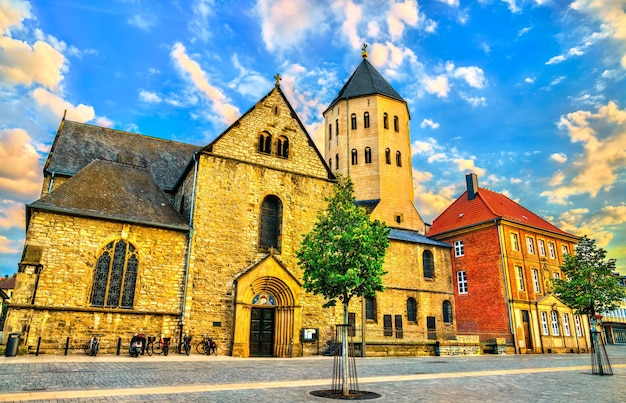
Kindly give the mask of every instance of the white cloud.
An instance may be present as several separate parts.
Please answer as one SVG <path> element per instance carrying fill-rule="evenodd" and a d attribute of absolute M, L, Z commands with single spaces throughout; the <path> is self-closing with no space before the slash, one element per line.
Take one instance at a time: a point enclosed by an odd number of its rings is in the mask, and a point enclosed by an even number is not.
<path fill-rule="evenodd" d="M 152 18 L 148 18 L 145 14 L 141 15 L 137 14 L 130 17 L 127 21 L 127 23 L 140 29 L 145 31 L 149 31 L 152 27 L 156 25 L 156 21 Z"/>
<path fill-rule="evenodd" d="M 229 124 L 235 121 L 241 115 L 237 107 L 229 103 L 227 98 L 220 89 L 210 84 L 207 76 L 198 63 L 189 57 L 186 53 L 185 47 L 181 43 L 177 43 L 172 47 L 171 55 L 184 76 L 190 79 L 197 89 L 210 101 L 213 111 L 219 115 L 220 120 L 224 123 Z"/>
<path fill-rule="evenodd" d="M 436 96 L 442 98 L 447 97 L 450 89 L 447 76 L 443 75 L 441 75 L 434 77 L 429 77 L 427 76 L 422 79 L 422 83 L 425 90 L 429 93 L 438 95 Z"/>
<path fill-rule="evenodd" d="M 428 127 L 432 129 L 438 129 L 440 126 L 440 124 L 435 122 L 430 119 L 423 119 L 423 120 L 420 125 L 421 128 L 425 128 Z"/>
<path fill-rule="evenodd" d="M 342 31 L 348 39 L 348 41 L 353 48 L 358 48 L 364 42 L 358 34 L 358 26 L 362 19 L 363 14 L 361 5 L 356 5 L 352 0 L 347 0 L 343 9 L 345 19 L 342 25 Z M 379 27 L 377 25 L 375 29 Z"/>
<path fill-rule="evenodd" d="M 149 103 L 160 103 L 162 100 L 160 96 L 154 92 L 141 89 L 140 91 L 139 89 L 139 97 L 141 101 Z"/>
<path fill-rule="evenodd" d="M 449 61 L 446 65 L 446 70 L 452 77 L 456 78 L 460 78 L 464 80 L 469 86 L 480 89 L 486 85 L 486 81 L 483 70 L 475 66 L 465 67 L 461 67 L 455 68 L 454 64 Z"/>
<path fill-rule="evenodd" d="M 434 138 L 429 138 L 425 141 L 415 140 L 411 145 L 411 154 L 412 156 L 420 154 L 428 156 L 434 154 L 435 150 L 441 149 L 437 142 Z"/>
<path fill-rule="evenodd" d="M 476 167 L 474 159 L 461 158 L 457 158 L 452 161 L 458 166 L 459 171 L 467 173 L 475 173 L 480 177 L 485 175 L 486 170 L 482 168 Z"/>
<path fill-rule="evenodd" d="M 13 26 L 20 27 L 23 20 L 31 17 L 30 9 L 31 7 L 29 2 L 17 0 L 0 1 L 0 33 L 5 33 L 5 31 L 9 31 L 9 28 Z"/>
<path fill-rule="evenodd" d="M 524 79 L 524 82 L 531 84 L 534 83 L 535 79 L 530 77 L 528 77 Z"/>
<path fill-rule="evenodd" d="M 471 96 L 463 92 L 460 92 L 459 95 L 460 97 L 474 107 L 483 106 L 487 105 L 486 98 L 486 97 Z"/>
<path fill-rule="evenodd" d="M 209 29 L 211 25 L 209 19 L 213 14 L 214 0 L 194 0 L 192 7 L 193 16 L 188 24 L 188 29 L 194 37 L 194 40 L 198 38 L 203 42 L 207 42 L 212 35 Z"/>
<path fill-rule="evenodd" d="M 409 25 L 414 27 L 417 26 L 419 19 L 419 14 L 417 2 L 414 0 L 408 0 L 400 3 L 393 2 L 387 15 L 387 22 L 392 41 L 398 40 L 403 34 L 405 25 Z"/>
<path fill-rule="evenodd" d="M 555 203 L 565 204 L 570 196 L 588 193 L 592 197 L 596 197 L 600 191 L 609 191 L 617 180 L 626 164 L 626 110 L 620 110 L 615 102 L 610 102 L 595 113 L 584 111 L 573 112 L 561 117 L 559 128 L 566 131 L 572 143 L 580 143 L 583 150 L 581 154 L 574 157 L 572 163 L 568 164 L 567 171 L 558 171 L 553 177 L 551 183 L 553 189 L 545 191 L 540 195 L 548 197 L 549 201 Z"/>
<path fill-rule="evenodd" d="M 31 201 L 37 198 L 41 189 L 41 177 L 42 167 L 39 161 L 39 156 L 31 138 L 24 129 L 0 129 L 0 162 L 0 197 L 5 215 L 11 207 L 7 207 L 8 199 L 17 199 L 25 201 Z M 0 227 L 8 228 L 7 222 L 12 221 L 11 227 L 15 224 L 16 217 L 8 216 L 0 220 Z"/>
<path fill-rule="evenodd" d="M 86 122 L 95 118 L 94 108 L 90 106 L 82 104 L 75 106 L 57 95 L 42 88 L 37 88 L 32 92 L 32 96 L 40 106 L 44 106 L 50 109 L 58 120 L 59 120 L 65 115 L 67 119 L 80 122 Z"/>
<path fill-rule="evenodd" d="M 23 84 L 29 86 L 35 82 L 39 83 L 51 89 L 55 89 L 63 77 L 63 73 L 68 70 L 65 65 L 65 57 L 48 43 L 40 41 L 35 42 L 33 46 L 29 45 L 28 43 L 5 36 L 0 37 L 0 79 L 6 83 L 11 84 Z"/>
<path fill-rule="evenodd" d="M 567 156 L 563 153 L 555 153 L 550 155 L 550 159 L 558 163 L 565 163 L 567 160 Z"/>

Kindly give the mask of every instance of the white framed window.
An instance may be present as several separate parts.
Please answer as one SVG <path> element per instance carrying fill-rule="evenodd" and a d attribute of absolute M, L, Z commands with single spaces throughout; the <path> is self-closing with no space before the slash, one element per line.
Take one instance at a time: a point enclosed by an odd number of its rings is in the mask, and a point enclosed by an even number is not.
<path fill-rule="evenodd" d="M 519 290 L 524 291 L 525 291 L 525 286 L 524 277 L 523 268 L 519 266 L 517 266 L 518 278 L 518 282 Z"/>
<path fill-rule="evenodd" d="M 529 237 L 526 238 L 527 244 L 527 249 L 529 254 L 535 254 L 534 242 L 533 238 Z"/>
<path fill-rule="evenodd" d="M 519 251 L 519 245 L 518 236 L 516 233 L 512 233 L 510 234 L 511 238 L 511 246 L 514 251 Z"/>
<path fill-rule="evenodd" d="M 545 240 L 537 240 L 538 244 L 539 254 L 542 256 L 546 256 Z"/>
<path fill-rule="evenodd" d="M 562 251 L 563 257 L 564 257 L 569 254 L 568 246 L 566 245 L 562 245 Z"/>
<path fill-rule="evenodd" d="M 555 247 L 554 243 L 550 242 L 548 243 L 550 258 L 555 259 L 556 257 Z"/>
<path fill-rule="evenodd" d="M 551 311 L 551 321 L 552 335 L 556 336 L 560 336 L 558 320 L 558 315 L 557 311 Z"/>
<path fill-rule="evenodd" d="M 569 315 L 566 313 L 564 313 L 563 316 L 563 322 L 564 332 L 565 336 L 571 336 L 570 326 L 569 319 Z"/>
<path fill-rule="evenodd" d="M 455 256 L 455 257 L 459 257 L 464 256 L 464 245 L 463 241 L 459 240 L 458 240 L 454 242 Z"/>
<path fill-rule="evenodd" d="M 468 287 L 467 280 L 466 271 L 458 271 L 457 274 L 457 279 L 458 293 L 461 294 L 467 294 L 468 292 Z"/>
<path fill-rule="evenodd" d="M 581 320 L 579 315 L 574 315 L 575 323 L 576 334 L 578 337 L 582 337 L 582 331 Z"/>
<path fill-rule="evenodd" d="M 539 273 L 537 269 L 533 269 L 532 272 L 533 281 L 534 289 L 535 292 L 539 293 L 541 292 L 539 276 Z"/>
<path fill-rule="evenodd" d="M 545 335 L 549 335 L 549 329 L 548 324 L 547 313 L 545 312 L 541 312 L 542 326 L 542 334 Z"/>

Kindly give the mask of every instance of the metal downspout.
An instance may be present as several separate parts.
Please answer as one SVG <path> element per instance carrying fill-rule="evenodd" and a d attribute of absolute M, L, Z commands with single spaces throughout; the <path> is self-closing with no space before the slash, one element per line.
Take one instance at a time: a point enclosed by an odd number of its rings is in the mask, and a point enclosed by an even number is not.
<path fill-rule="evenodd" d="M 507 305 L 509 316 L 509 321 L 510 331 L 513 338 L 514 350 L 517 351 L 517 344 L 515 334 L 513 330 L 513 317 L 511 307 L 511 303 L 509 289 L 509 284 L 507 272 L 506 261 L 504 253 L 502 238 L 501 228 L 499 224 L 497 219 L 494 219 L 494 223 L 498 231 L 498 235 L 499 243 L 501 254 L 501 261 L 505 285 L 505 289 Z"/>
<path fill-rule="evenodd" d="M 197 181 L 198 166 L 199 162 L 195 152 L 192 157 L 194 161 L 194 171 L 191 202 L 189 219 L 190 231 L 188 237 L 187 253 L 184 271 L 183 282 L 183 297 L 181 311 L 180 333 L 179 346 L 182 341 L 185 322 L 185 311 L 188 283 L 188 277 L 192 244 L 194 229 L 193 222 L 195 203 L 195 193 Z"/>

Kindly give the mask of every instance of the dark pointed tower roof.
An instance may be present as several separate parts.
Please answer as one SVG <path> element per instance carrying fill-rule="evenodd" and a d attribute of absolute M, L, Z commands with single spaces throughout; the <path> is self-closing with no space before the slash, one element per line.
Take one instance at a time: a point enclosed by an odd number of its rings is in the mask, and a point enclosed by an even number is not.
<path fill-rule="evenodd" d="M 406 102 L 392 87 L 385 79 L 364 56 L 362 61 L 336 97 L 327 108 L 327 110 L 331 108 L 342 99 L 359 97 L 371 95 L 383 95 L 398 100 L 402 102 Z"/>

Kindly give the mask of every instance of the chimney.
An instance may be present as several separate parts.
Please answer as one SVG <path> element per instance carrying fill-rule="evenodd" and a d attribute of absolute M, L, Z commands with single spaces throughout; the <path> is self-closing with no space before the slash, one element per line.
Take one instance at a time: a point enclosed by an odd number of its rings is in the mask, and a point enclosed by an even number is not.
<path fill-rule="evenodd" d="M 466 175 L 466 182 L 467 186 L 468 200 L 473 200 L 475 197 L 478 191 L 478 184 L 477 175 L 475 174 L 471 173 Z"/>

